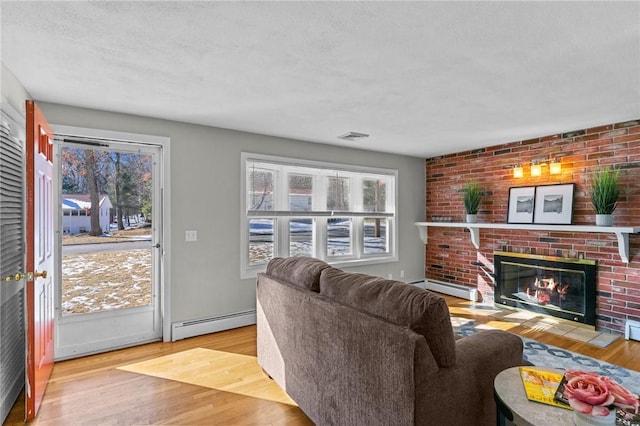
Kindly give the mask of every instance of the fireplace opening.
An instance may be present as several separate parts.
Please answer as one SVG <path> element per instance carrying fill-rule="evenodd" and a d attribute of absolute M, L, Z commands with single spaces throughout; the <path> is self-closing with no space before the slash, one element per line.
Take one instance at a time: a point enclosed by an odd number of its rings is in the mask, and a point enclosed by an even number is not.
<path fill-rule="evenodd" d="M 595 327 L 596 262 L 592 260 L 577 259 L 503 252 L 494 252 L 495 280 L 495 304 L 526 310 L 572 321 Z"/>

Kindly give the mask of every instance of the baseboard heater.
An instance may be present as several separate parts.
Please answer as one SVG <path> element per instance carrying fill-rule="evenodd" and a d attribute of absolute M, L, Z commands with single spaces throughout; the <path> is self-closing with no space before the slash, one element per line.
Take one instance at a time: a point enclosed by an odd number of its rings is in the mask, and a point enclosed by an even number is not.
<path fill-rule="evenodd" d="M 180 322 L 172 323 L 172 341 L 180 340 L 182 339 L 211 333 L 256 324 L 256 310 L 251 310 L 220 316 Z"/>
<path fill-rule="evenodd" d="M 640 322 L 629 320 L 627 320 L 625 326 L 625 339 L 627 340 L 631 340 L 640 341 Z"/>
<path fill-rule="evenodd" d="M 477 289 L 466 286 L 455 284 L 434 280 L 429 279 L 425 279 L 425 288 L 429 290 L 453 296 L 468 300 L 475 302 L 477 301 Z"/>

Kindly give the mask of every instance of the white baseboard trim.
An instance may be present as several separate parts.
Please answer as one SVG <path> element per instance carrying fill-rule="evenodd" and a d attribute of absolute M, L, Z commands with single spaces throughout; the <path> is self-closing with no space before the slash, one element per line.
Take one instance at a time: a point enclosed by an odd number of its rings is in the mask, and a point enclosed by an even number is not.
<path fill-rule="evenodd" d="M 172 327 L 171 340 L 174 341 L 225 330 L 256 324 L 256 309 L 232 314 L 215 317 L 172 323 Z"/>
<path fill-rule="evenodd" d="M 444 282 L 435 280 L 425 279 L 425 289 L 453 296 L 468 300 L 475 302 L 477 301 L 477 289 L 466 286 Z"/>
<path fill-rule="evenodd" d="M 631 340 L 640 341 L 640 322 L 630 320 L 626 320 L 625 327 L 625 340 Z"/>

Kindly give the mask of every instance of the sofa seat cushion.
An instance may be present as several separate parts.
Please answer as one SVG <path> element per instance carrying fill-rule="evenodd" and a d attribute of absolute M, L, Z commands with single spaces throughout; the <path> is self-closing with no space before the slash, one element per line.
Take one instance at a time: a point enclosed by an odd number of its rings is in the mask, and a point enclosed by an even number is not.
<path fill-rule="evenodd" d="M 445 299 L 436 294 L 402 282 L 384 279 L 364 274 L 349 273 L 330 267 L 322 270 L 320 277 L 320 292 L 323 296 L 342 304 L 401 326 L 407 327 L 424 337 L 436 361 L 440 367 L 452 367 L 456 362 L 455 341 L 448 308 Z"/>
<path fill-rule="evenodd" d="M 287 258 L 273 258 L 268 264 L 266 270 L 266 274 L 277 279 L 311 290 L 315 292 L 319 292 L 319 283 L 321 271 L 331 266 L 321 260 L 309 257 L 289 257 Z"/>

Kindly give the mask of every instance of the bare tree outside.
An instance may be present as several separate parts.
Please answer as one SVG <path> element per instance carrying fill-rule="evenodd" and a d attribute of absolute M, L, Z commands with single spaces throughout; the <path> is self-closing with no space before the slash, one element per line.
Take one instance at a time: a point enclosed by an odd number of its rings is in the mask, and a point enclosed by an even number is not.
<path fill-rule="evenodd" d="M 88 235 L 95 236 L 102 235 L 103 232 L 100 226 L 99 219 L 99 208 L 100 196 L 98 188 L 97 175 L 97 165 L 95 152 L 92 150 L 84 150 L 85 167 L 86 171 L 85 174 L 91 202 L 90 214 L 91 218 L 90 223 L 92 224 Z"/>
<path fill-rule="evenodd" d="M 367 179 L 363 181 L 363 202 L 365 211 L 370 212 L 384 212 L 386 205 L 386 186 L 384 180 L 379 180 Z M 383 220 L 379 218 L 376 218 L 374 228 L 374 237 L 381 237 L 382 233 L 382 224 Z"/>
<path fill-rule="evenodd" d="M 122 210 L 121 203 L 120 177 L 121 173 L 121 155 L 118 151 L 115 155 L 115 163 L 114 190 L 116 203 L 115 203 L 117 226 L 117 230 L 125 230 L 124 226 Z"/>

